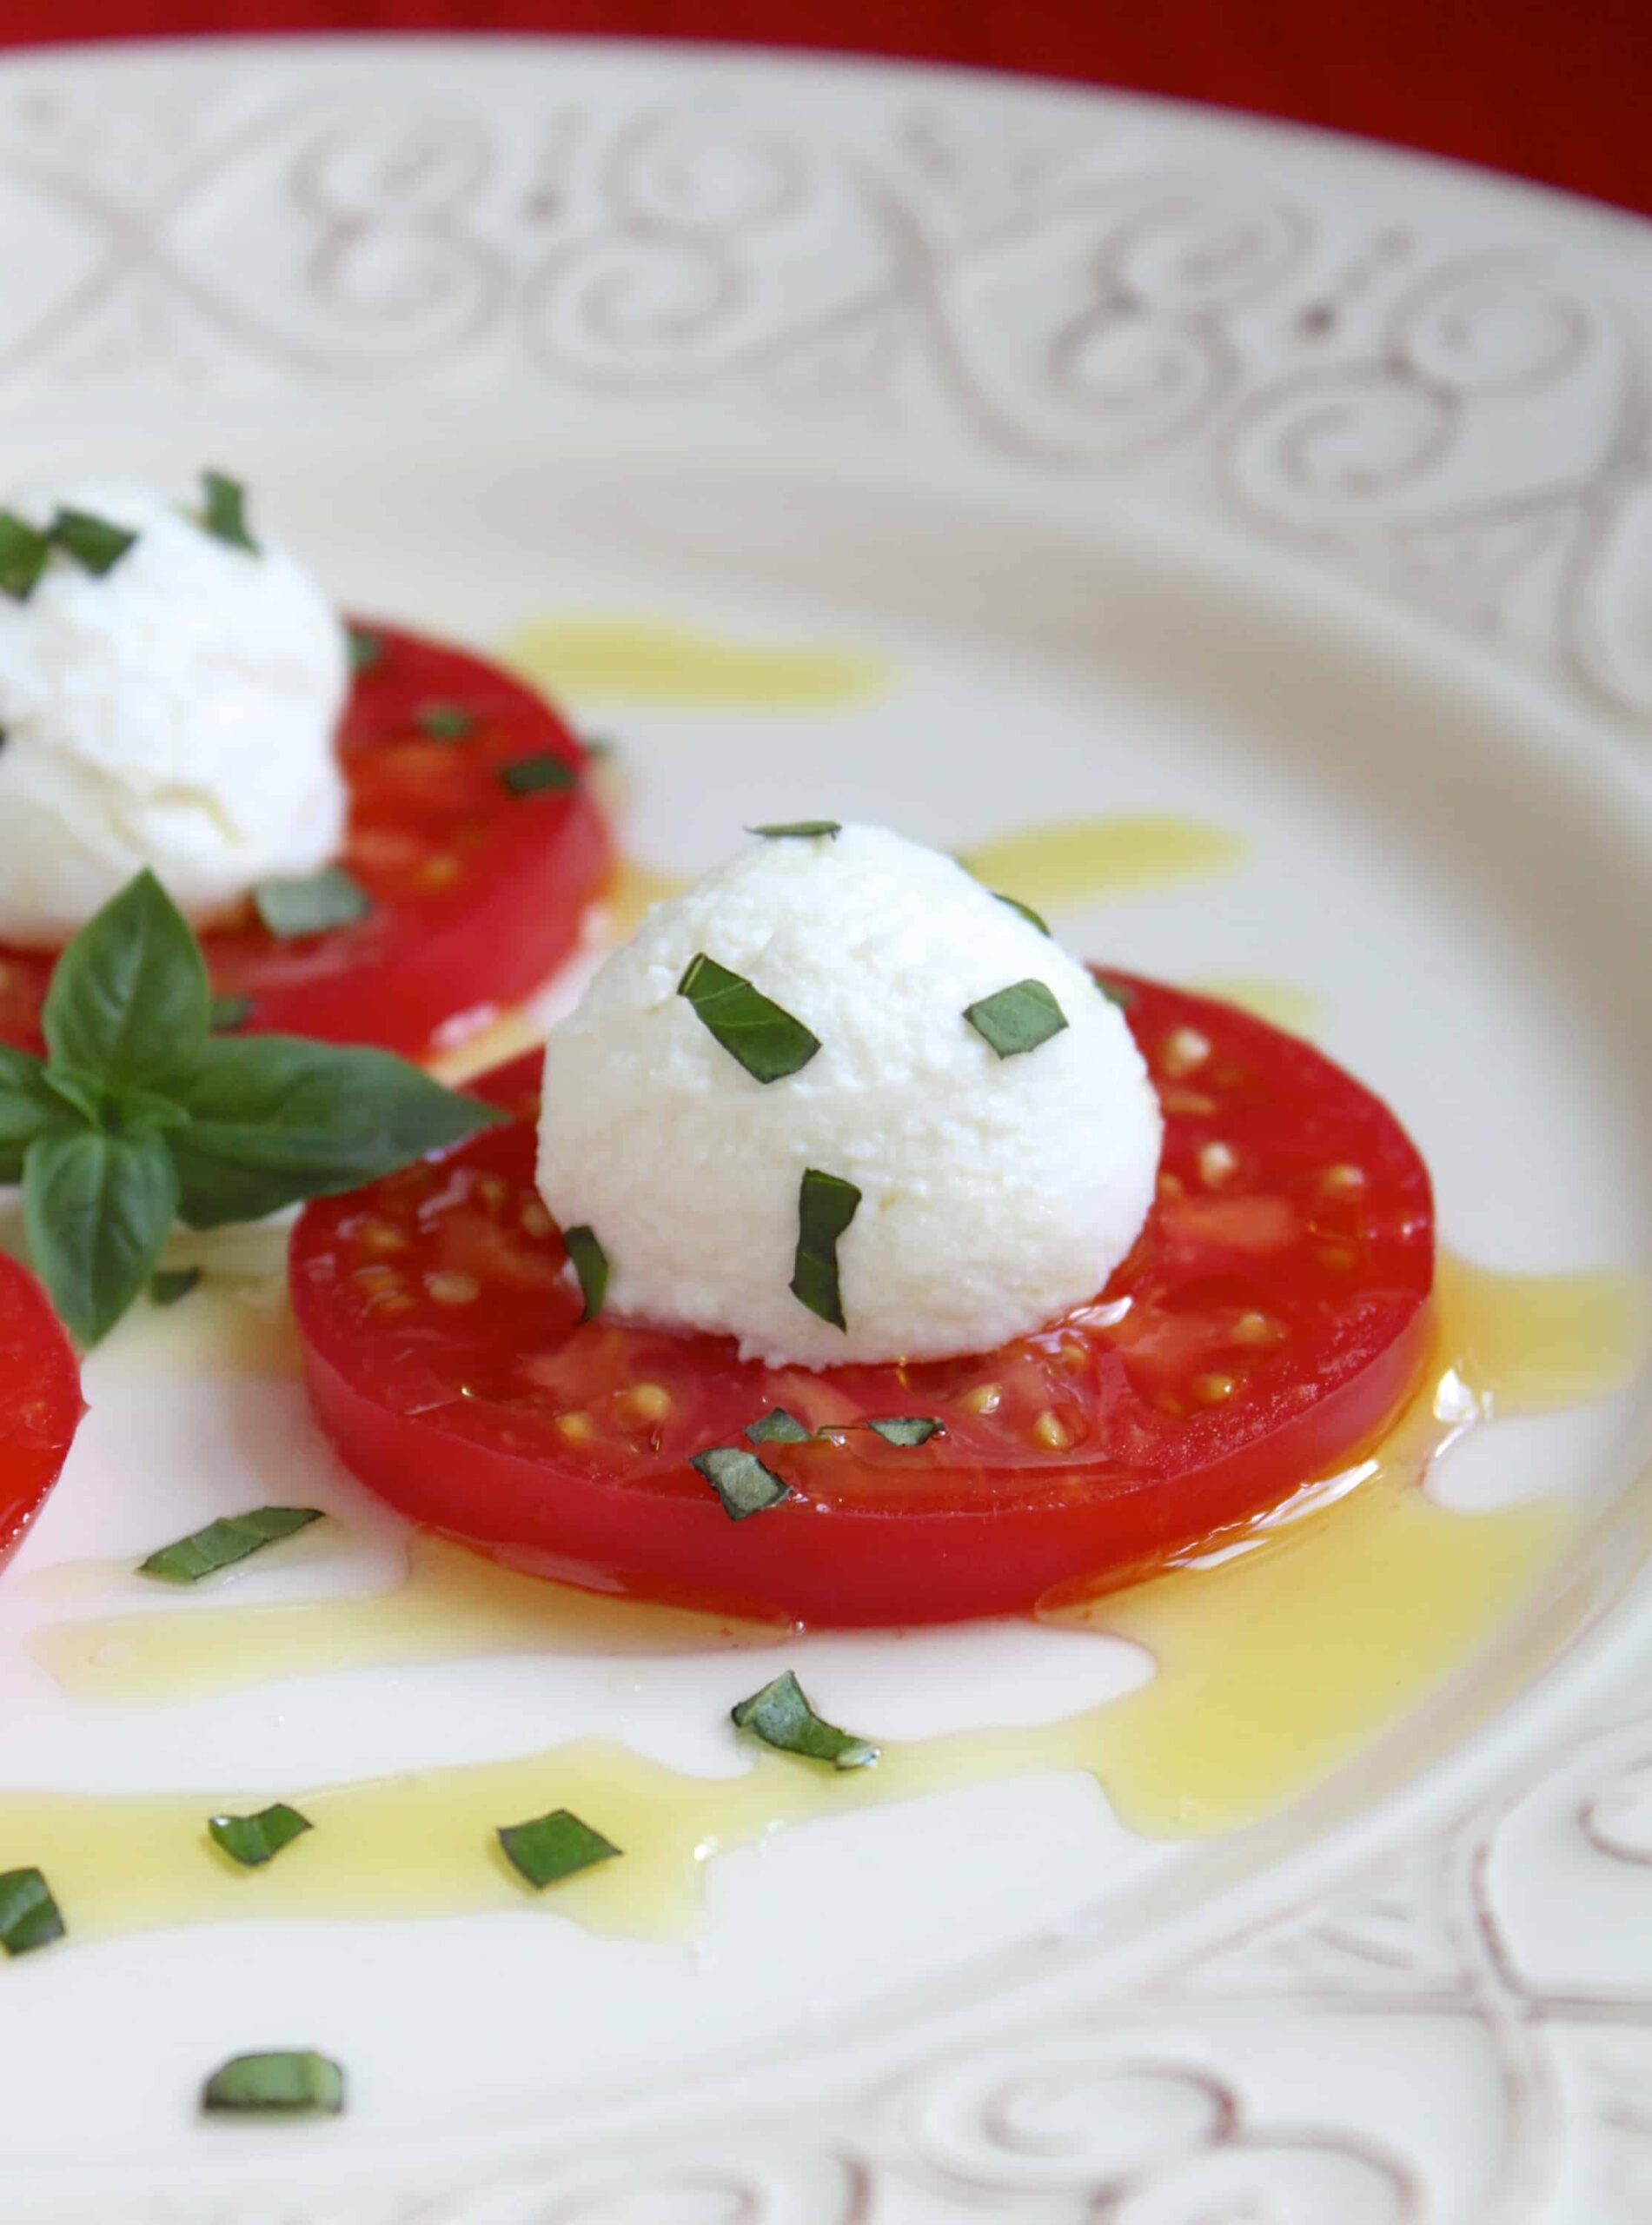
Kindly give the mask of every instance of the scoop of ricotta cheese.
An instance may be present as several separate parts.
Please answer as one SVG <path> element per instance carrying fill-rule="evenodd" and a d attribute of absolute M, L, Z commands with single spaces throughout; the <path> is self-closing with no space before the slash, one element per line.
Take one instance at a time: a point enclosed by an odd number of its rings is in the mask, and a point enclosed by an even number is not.
<path fill-rule="evenodd" d="M 767 1365 L 920 1360 L 981 1352 L 1045 1325 L 1099 1292 L 1140 1231 L 1153 1195 L 1163 1133 L 1144 1064 L 1120 1013 L 1072 956 L 948 858 L 874 826 L 846 826 L 835 835 L 760 840 L 682 896 L 654 907 L 632 942 L 611 955 L 547 1047 L 538 1178 L 544 1201 L 564 1228 L 589 1227 L 608 1260 L 607 1310 L 667 1327 L 725 1333 Z M 822 1316 L 820 1263 L 800 1279 L 815 1307 L 794 1292 L 806 1173 L 853 1186 L 860 1196 L 834 1245 L 842 1326 Z M 804 1061 L 775 1079 L 760 1080 L 730 1044 L 749 1049 L 751 1004 L 706 967 L 683 980 L 699 957 L 740 978 L 819 1042 L 816 1052 L 784 1030 L 759 1063 Z M 839 1187 L 814 1200 L 829 1226 L 841 1221 L 850 1193 Z M 833 1254 L 814 1214 L 815 1249 Z"/>
<path fill-rule="evenodd" d="M 153 868 L 182 910 L 200 920 L 236 907 L 264 877 L 310 873 L 338 853 L 348 801 L 335 750 L 335 729 L 349 682 L 347 631 L 314 581 L 292 558 L 266 541 L 254 553 L 208 533 L 181 501 L 138 483 L 65 481 L 0 497 L 0 508 L 44 530 L 61 509 L 82 511 L 137 535 L 131 547 L 101 576 L 59 549 L 24 600 L 0 594 L 0 940 L 47 947 L 63 944 L 141 867 Z"/>

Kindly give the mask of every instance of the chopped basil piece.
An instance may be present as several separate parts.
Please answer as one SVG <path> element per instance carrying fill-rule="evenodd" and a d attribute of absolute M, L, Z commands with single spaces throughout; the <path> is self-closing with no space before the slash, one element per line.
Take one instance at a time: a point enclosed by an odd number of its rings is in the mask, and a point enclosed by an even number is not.
<path fill-rule="evenodd" d="M 966 1007 L 963 1016 L 1001 1059 L 1031 1052 L 1065 1029 L 1069 1024 L 1052 992 L 1040 981 L 1026 979 Z"/>
<path fill-rule="evenodd" d="M 454 741 L 466 738 L 475 729 L 475 716 L 462 706 L 447 703 L 428 703 L 421 707 L 415 714 L 416 723 L 426 735 L 436 740 Z"/>
<path fill-rule="evenodd" d="M 753 984 L 702 953 L 693 958 L 678 984 L 678 993 L 687 1000 L 714 1039 L 760 1083 L 769 1084 L 800 1071 L 819 1051 L 819 1041 L 806 1026 L 755 988 Z"/>
<path fill-rule="evenodd" d="M 587 757 L 599 761 L 610 760 L 616 755 L 618 745 L 607 737 L 583 737 L 581 745 Z"/>
<path fill-rule="evenodd" d="M 502 766 L 498 769 L 499 780 L 510 794 L 520 798 L 542 793 L 563 792 L 571 788 L 576 784 L 576 773 L 564 760 L 551 753 L 541 752 Z"/>
<path fill-rule="evenodd" d="M 1116 980 L 1104 974 L 1097 973 L 1094 978 L 1106 1000 L 1118 1008 L 1127 1010 L 1137 1002 L 1137 991 L 1128 984 Z"/>
<path fill-rule="evenodd" d="M 0 1873 L 0 1946 L 9 1956 L 17 1956 L 45 1946 L 63 1936 L 66 1929 L 60 1910 L 39 1868 L 27 1867 Z"/>
<path fill-rule="evenodd" d="M 322 1517 L 318 1509 L 272 1506 L 217 1520 L 153 1553 L 140 1564 L 137 1572 L 175 1584 L 194 1583 L 300 1531 Z"/>
<path fill-rule="evenodd" d="M 243 485 L 210 468 L 202 474 L 205 504 L 196 521 L 205 531 L 226 543 L 255 555 L 262 553 L 248 529 L 245 514 L 245 490 Z"/>
<path fill-rule="evenodd" d="M 839 1329 L 845 1329 L 837 1244 L 853 1222 L 863 1195 L 855 1185 L 840 1177 L 813 1169 L 805 1172 L 799 1191 L 799 1233 L 791 1290 L 801 1303 L 819 1318 Z"/>
<path fill-rule="evenodd" d="M 751 1442 L 797 1445 L 812 1441 L 813 1432 L 784 1408 L 776 1407 L 746 1428 L 744 1434 Z"/>
<path fill-rule="evenodd" d="M 865 1425 L 885 1442 L 894 1447 L 909 1448 L 920 1446 L 937 1436 L 944 1434 L 943 1425 L 939 1419 L 928 1417 L 900 1417 L 869 1419 Z"/>
<path fill-rule="evenodd" d="M 603 1247 L 590 1226 L 582 1225 L 564 1231 L 564 1244 L 584 1298 L 583 1321 L 595 1319 L 602 1308 L 609 1277 L 609 1263 Z"/>
<path fill-rule="evenodd" d="M 747 827 L 745 832 L 769 840 L 834 838 L 842 831 L 840 822 L 821 820 L 758 825 Z"/>
<path fill-rule="evenodd" d="M 254 903 L 266 929 L 278 940 L 292 940 L 316 934 L 357 922 L 372 913 L 373 900 L 348 872 L 340 867 L 328 867 L 310 876 L 275 878 L 259 883 L 254 890 Z"/>
<path fill-rule="evenodd" d="M 51 542 L 48 535 L 32 527 L 11 511 L 0 511 L 0 591 L 18 601 L 26 601 L 41 578 L 50 555 Z"/>
<path fill-rule="evenodd" d="M 537 1890 L 620 1855 L 623 1851 L 565 1808 L 520 1824 L 498 1828 L 497 1837 L 506 1856 L 522 1876 Z"/>
<path fill-rule="evenodd" d="M 1045 919 L 1033 908 L 1013 896 L 999 892 L 993 892 L 998 901 L 1014 911 L 1045 937 L 1051 937 L 1052 931 Z"/>
<path fill-rule="evenodd" d="M 774 1506 L 789 1496 L 789 1487 L 753 1453 L 739 1445 L 715 1446 L 693 1457 L 690 1464 L 713 1487 L 730 1519 L 740 1522 Z"/>
<path fill-rule="evenodd" d="M 202 1271 L 198 1265 L 182 1269 L 157 1271 L 149 1278 L 149 1294 L 152 1303 L 160 1307 L 169 1307 L 178 1303 L 196 1288 L 202 1280 Z"/>
<path fill-rule="evenodd" d="M 202 2109 L 213 2113 L 342 2114 L 345 2105 L 344 2072 L 336 2062 L 314 2050 L 275 2050 L 238 2056 L 228 2061 L 207 2080 L 202 2093 Z"/>
<path fill-rule="evenodd" d="M 251 1816 L 216 1815 L 209 1818 L 207 1830 L 213 1841 L 233 1861 L 244 1868 L 263 1866 L 295 1839 L 313 1828 L 308 1818 L 287 1803 L 277 1803 Z"/>
<path fill-rule="evenodd" d="M 209 1026 L 214 1033 L 235 1033 L 244 1027 L 254 1015 L 254 1000 L 246 994 L 229 993 L 213 996 L 209 1006 Z"/>
<path fill-rule="evenodd" d="M 749 1730 L 771 1747 L 847 1770 L 873 1765 L 879 1757 L 880 1748 L 825 1722 L 815 1712 L 793 1672 L 787 1671 L 732 1709 L 732 1718 L 738 1728 Z"/>
<path fill-rule="evenodd" d="M 112 569 L 137 541 L 137 534 L 85 511 L 60 508 L 56 513 L 50 536 L 53 543 L 66 552 L 85 570 L 100 578 Z"/>
<path fill-rule="evenodd" d="M 376 633 L 365 628 L 351 627 L 348 628 L 348 657 L 352 674 L 359 677 L 370 674 L 378 668 L 384 660 L 385 646 L 381 637 Z"/>

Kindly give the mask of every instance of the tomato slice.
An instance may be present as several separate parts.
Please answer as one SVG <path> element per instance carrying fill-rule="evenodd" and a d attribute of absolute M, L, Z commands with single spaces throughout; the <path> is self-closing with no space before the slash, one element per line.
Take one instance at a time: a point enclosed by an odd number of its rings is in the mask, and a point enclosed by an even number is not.
<path fill-rule="evenodd" d="M 340 734 L 341 756 L 352 800 L 345 866 L 374 900 L 364 920 L 309 937 L 276 940 L 251 913 L 202 936 L 215 991 L 247 1001 L 246 1028 L 377 1045 L 417 1058 L 446 1048 L 539 989 L 577 945 L 584 908 L 600 891 L 613 863 L 610 836 L 587 778 L 587 755 L 567 727 L 543 700 L 497 668 L 458 649 L 388 628 L 362 625 L 355 631 L 371 648 L 355 681 Z M 37 1051 L 40 1008 L 56 960 L 52 953 L 0 949 L 0 1040 Z M 506 782 L 509 768 L 547 760 L 568 774 L 567 786 L 534 786 L 533 773 Z"/>
<path fill-rule="evenodd" d="M 60 1474 L 83 1411 L 78 1367 L 70 1343 L 39 1285 L 17 1261 L 0 1253 L 0 1568 L 10 1558 Z"/>
<path fill-rule="evenodd" d="M 845 1626 L 939 1620 L 1026 1611 L 1058 1585 L 1126 1580 L 1264 1511 L 1374 1439 L 1415 1385 L 1426 1356 L 1435 1244 L 1430 1179 L 1417 1151 L 1379 1099 L 1309 1046 L 1229 1006 L 1142 981 L 1108 976 L 1155 1074 L 1167 1121 L 1159 1199 L 1133 1252 L 1095 1301 L 1043 1332 L 970 1360 L 806 1372 L 740 1362 L 733 1343 L 601 1319 L 582 1325 L 559 1238 L 533 1187 L 538 1059 L 501 1068 L 483 1087 L 523 1118 L 362 1192 L 309 1206 L 295 1233 L 290 1276 L 310 1391 L 319 1419 L 351 1469 L 407 1514 L 544 1573 L 591 1586 Z M 777 1407 L 833 1438 L 758 1449 L 793 1495 L 736 1524 L 687 1462 Z M 889 1445 L 865 1425 L 912 1415 L 938 1418 L 943 1431 L 919 1447 Z"/>

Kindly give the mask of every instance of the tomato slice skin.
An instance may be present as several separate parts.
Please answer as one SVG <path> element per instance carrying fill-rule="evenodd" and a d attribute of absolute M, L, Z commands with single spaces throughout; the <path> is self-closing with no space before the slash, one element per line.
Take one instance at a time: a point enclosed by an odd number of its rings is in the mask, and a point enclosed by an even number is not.
<path fill-rule="evenodd" d="M 83 1411 L 78 1366 L 71 1345 L 40 1285 L 21 1264 L 0 1254 L 0 1569 L 10 1559 L 59 1476 Z"/>
<path fill-rule="evenodd" d="M 348 1466 L 404 1512 L 526 1567 L 593 1587 L 842 1627 L 955 1619 L 1025 1611 L 1058 1587 L 1128 1581 L 1250 1519 L 1367 1447 L 1412 1391 L 1429 1352 L 1435 1232 L 1429 1175 L 1417 1152 L 1383 1103 L 1310 1046 L 1215 1001 L 1112 975 L 1166 1108 L 1160 1196 L 1138 1244 L 1094 1305 L 990 1355 L 924 1365 L 770 1370 L 739 1359 L 733 1343 L 601 1319 L 581 1325 L 561 1243 L 532 1187 L 538 1058 L 514 1062 L 480 1086 L 523 1119 L 362 1192 L 309 1207 L 293 1239 L 292 1290 L 315 1411 Z M 793 1491 L 773 1510 L 733 1524 L 687 1461 L 779 1405 L 833 1439 L 755 1448 Z M 918 1448 L 884 1444 L 865 1423 L 912 1414 L 940 1418 L 944 1432 Z"/>
<path fill-rule="evenodd" d="M 467 1029 L 528 999 L 576 947 L 585 907 L 599 894 L 613 865 L 612 839 L 588 779 L 588 760 L 579 741 L 549 704 L 494 665 L 445 644 L 362 621 L 356 630 L 378 645 L 375 659 L 355 677 L 340 731 L 340 753 L 352 803 L 344 865 L 374 900 L 367 919 L 310 937 L 280 941 L 250 912 L 201 936 L 215 992 L 250 1000 L 244 1028 L 375 1045 L 418 1059 L 450 1046 Z M 40 1009 L 55 963 L 53 953 L 0 948 L 0 1041 L 38 1052 Z M 508 767 L 535 756 L 554 759 L 571 776 L 567 787 L 514 794 L 500 776 Z"/>

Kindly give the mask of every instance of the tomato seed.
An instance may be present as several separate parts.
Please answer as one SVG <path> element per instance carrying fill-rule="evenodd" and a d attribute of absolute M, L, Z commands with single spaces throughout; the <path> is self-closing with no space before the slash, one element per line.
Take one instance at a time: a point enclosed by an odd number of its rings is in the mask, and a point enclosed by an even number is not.
<path fill-rule="evenodd" d="M 481 1285 L 474 1276 L 461 1272 L 437 1271 L 428 1273 L 425 1278 L 425 1287 L 434 1302 L 445 1305 L 462 1305 L 474 1302 L 480 1295 Z"/>
<path fill-rule="evenodd" d="M 1278 1325 L 1264 1313 L 1252 1311 L 1242 1314 L 1235 1323 L 1231 1332 L 1232 1341 L 1239 1345 L 1254 1346 L 1271 1344 L 1284 1333 Z"/>
<path fill-rule="evenodd" d="M 1324 1193 L 1332 1197 L 1344 1197 L 1357 1194 L 1365 1189 L 1366 1177 L 1363 1169 L 1351 1164 L 1343 1163 L 1328 1167 L 1321 1176 L 1320 1187 Z"/>
<path fill-rule="evenodd" d="M 628 1418 L 645 1424 L 656 1424 L 664 1420 L 672 1411 L 673 1400 L 670 1392 L 658 1383 L 644 1382 L 633 1386 L 621 1395 L 620 1403 Z"/>
<path fill-rule="evenodd" d="M 1201 1179 L 1207 1187 L 1218 1187 L 1230 1179 L 1239 1167 L 1238 1156 L 1230 1145 L 1220 1141 L 1212 1141 L 1202 1146 L 1198 1156 L 1198 1167 Z"/>
<path fill-rule="evenodd" d="M 1160 1063 L 1164 1071 L 1173 1077 L 1180 1078 L 1194 1071 L 1210 1057 L 1212 1047 L 1210 1039 L 1196 1027 L 1184 1026 L 1174 1029 L 1161 1046 Z"/>

